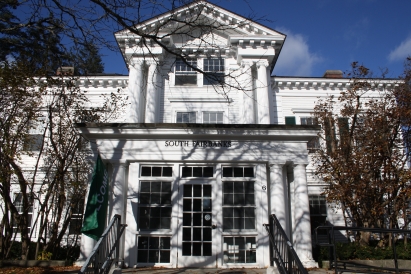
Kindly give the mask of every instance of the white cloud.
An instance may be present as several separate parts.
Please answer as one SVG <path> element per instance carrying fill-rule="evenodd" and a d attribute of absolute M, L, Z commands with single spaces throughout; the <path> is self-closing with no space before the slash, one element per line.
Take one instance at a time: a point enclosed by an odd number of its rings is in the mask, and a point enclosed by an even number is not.
<path fill-rule="evenodd" d="M 401 61 L 405 60 L 405 58 L 411 55 L 411 35 L 397 47 L 393 50 L 392 50 L 388 56 L 388 60 L 391 61 Z"/>
<path fill-rule="evenodd" d="M 308 43 L 304 37 L 299 34 L 295 34 L 287 30 L 281 30 L 277 28 L 280 32 L 287 34 L 286 40 L 281 52 L 274 71 L 274 75 L 291 76 L 311 76 L 314 65 L 322 61 L 322 58 L 317 55 L 317 54 L 310 52 L 309 48 Z"/>

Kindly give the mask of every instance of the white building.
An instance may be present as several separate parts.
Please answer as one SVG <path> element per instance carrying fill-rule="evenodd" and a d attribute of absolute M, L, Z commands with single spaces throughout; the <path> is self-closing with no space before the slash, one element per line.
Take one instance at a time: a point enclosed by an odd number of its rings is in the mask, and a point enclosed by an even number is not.
<path fill-rule="evenodd" d="M 147 21 L 136 28 L 149 31 L 173 16 L 184 18 L 200 14 L 205 22 L 217 23 L 221 26 L 211 32 L 192 31 L 193 36 L 173 34 L 164 38 L 164 44 L 192 57 L 189 62 L 205 71 L 211 71 L 216 78 L 208 79 L 155 43 L 148 47 L 142 46 L 140 37 L 125 30 L 115 34 L 130 71 L 128 78 L 118 76 L 90 79 L 92 93 L 106 92 L 127 83 L 130 106 L 122 123 L 104 124 L 78 124 L 79 131 L 88 139 L 96 142 L 98 151 L 112 174 L 112 194 L 108 219 L 119 213 L 127 226 L 122 245 L 124 263 L 129 266 L 151 265 L 169 267 L 250 267 L 265 268 L 270 266 L 269 240 L 263 224 L 267 223 L 270 214 L 276 214 L 289 236 L 303 264 L 308 267 L 317 265 L 312 257 L 310 205 L 318 209 L 311 217 L 315 224 L 327 221 L 341 225 L 341 215 L 326 211 L 325 200 L 320 196 L 322 185 L 314 176 L 310 164 L 310 150 L 306 145 L 316 137 L 318 129 L 310 119 L 317 98 L 339 93 L 348 87 L 350 81 L 334 71 L 322 78 L 274 77 L 270 76 L 285 40 L 285 35 L 207 2 L 197 1 L 189 5 Z M 81 262 L 94 246 L 91 239 L 83 236 Z M 224 90 L 210 84 L 223 75 L 227 85 Z M 166 34 L 177 28 L 178 24 L 167 24 L 160 30 Z M 224 23 L 232 27 L 223 29 Z"/>

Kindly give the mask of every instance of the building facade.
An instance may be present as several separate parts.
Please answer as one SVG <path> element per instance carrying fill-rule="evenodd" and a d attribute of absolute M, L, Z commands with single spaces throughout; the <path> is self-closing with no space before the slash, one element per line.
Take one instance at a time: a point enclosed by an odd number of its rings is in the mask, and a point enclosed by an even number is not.
<path fill-rule="evenodd" d="M 121 244 L 121 256 L 126 266 L 199 267 L 250 267 L 265 268 L 270 266 L 269 240 L 263 224 L 268 223 L 270 214 L 276 214 L 305 267 L 317 266 L 312 256 L 312 226 L 327 221 L 337 225 L 343 223 L 341 214 L 329 211 L 321 194 L 323 185 L 314 175 L 309 155 L 315 148 L 315 139 L 319 130 L 311 118 L 315 103 L 320 98 L 339 93 L 350 86 L 350 81 L 335 71 L 321 78 L 275 77 L 270 75 L 287 36 L 205 1 L 196 1 L 191 4 L 141 23 L 137 28 L 148 32 L 158 30 L 164 33 L 163 43 L 164 47 L 146 40 L 127 30 L 114 34 L 129 68 L 129 77 L 89 77 L 90 88 L 81 82 L 82 87 L 91 89 L 95 94 L 108 91 L 119 86 L 124 86 L 128 93 L 129 107 L 120 123 L 102 124 L 77 124 L 79 132 L 93 143 L 110 171 L 112 187 L 108 220 L 115 214 L 120 214 L 124 223 L 128 225 Z M 187 29 L 180 33 L 174 31 L 181 26 L 168 20 L 173 17 L 189 20 L 194 14 L 216 27 L 209 30 Z M 95 243 L 90 238 L 83 236 L 81 257 L 77 263 L 82 264 Z M 178 54 L 170 54 L 165 47 L 177 49 Z"/>

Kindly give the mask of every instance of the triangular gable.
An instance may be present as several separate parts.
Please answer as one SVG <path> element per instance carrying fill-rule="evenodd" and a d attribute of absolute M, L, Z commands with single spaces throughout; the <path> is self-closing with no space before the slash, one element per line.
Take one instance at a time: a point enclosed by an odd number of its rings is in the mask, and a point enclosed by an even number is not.
<path fill-rule="evenodd" d="M 120 30 L 114 34 L 119 45 L 125 60 L 129 60 L 131 55 L 136 56 L 140 51 L 143 56 L 148 52 L 138 50 L 143 35 L 144 37 L 144 47 L 151 46 L 150 54 L 158 54 L 155 48 L 158 46 L 156 42 L 151 41 L 147 34 L 153 34 L 152 39 L 156 39 L 165 45 L 175 48 L 188 48 L 192 47 L 195 52 L 197 44 L 195 41 L 195 37 L 191 39 L 193 43 L 181 43 L 184 39 L 176 36 L 184 35 L 186 31 L 194 31 L 198 29 L 205 32 L 214 33 L 226 39 L 215 41 L 220 51 L 228 51 L 231 46 L 248 47 L 267 47 L 275 48 L 276 55 L 272 55 L 270 62 L 273 66 L 283 45 L 286 35 L 216 5 L 204 0 L 199 0 L 154 17 L 136 25 L 129 29 Z M 181 30 L 176 34 L 172 34 L 175 29 Z M 197 25 L 199 21 L 203 23 L 202 27 Z M 207 24 L 214 26 L 207 29 Z"/>

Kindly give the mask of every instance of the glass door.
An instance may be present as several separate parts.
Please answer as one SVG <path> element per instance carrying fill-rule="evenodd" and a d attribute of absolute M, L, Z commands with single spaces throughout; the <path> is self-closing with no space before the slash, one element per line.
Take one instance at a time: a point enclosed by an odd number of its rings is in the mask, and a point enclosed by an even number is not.
<path fill-rule="evenodd" d="M 212 204 L 212 188 L 211 184 L 197 184 L 188 183 L 180 185 L 179 191 L 180 201 L 180 215 L 178 239 L 179 246 L 178 250 L 178 267 L 216 267 L 216 261 L 215 248 L 213 244 L 213 239 L 216 239 L 216 227 L 213 223 Z"/>

